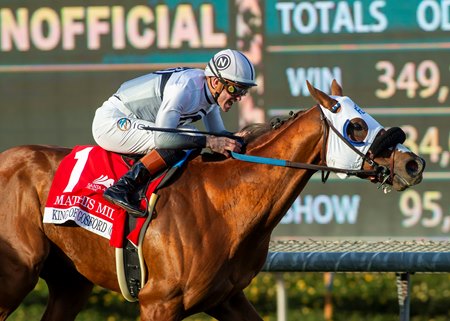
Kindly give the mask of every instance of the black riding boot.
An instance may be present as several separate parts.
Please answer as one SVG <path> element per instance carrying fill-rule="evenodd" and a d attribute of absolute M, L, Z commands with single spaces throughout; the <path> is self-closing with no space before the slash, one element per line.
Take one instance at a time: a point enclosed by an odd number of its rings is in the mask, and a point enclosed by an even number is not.
<path fill-rule="evenodd" d="M 131 215 L 138 217 L 143 217 L 147 214 L 142 210 L 140 210 L 140 201 L 138 191 L 145 187 L 151 176 L 151 174 L 141 161 L 139 161 L 133 165 L 130 170 L 113 185 L 105 190 L 103 195 L 105 199 L 123 208 Z"/>

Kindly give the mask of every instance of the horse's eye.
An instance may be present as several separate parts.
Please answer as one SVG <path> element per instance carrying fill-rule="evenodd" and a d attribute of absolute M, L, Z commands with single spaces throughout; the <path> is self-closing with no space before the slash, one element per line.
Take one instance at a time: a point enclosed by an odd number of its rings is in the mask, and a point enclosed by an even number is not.
<path fill-rule="evenodd" d="M 363 129 L 363 127 L 358 123 L 354 123 L 353 126 L 354 129 L 358 131 L 364 130 Z"/>
<path fill-rule="evenodd" d="M 366 137 L 368 132 L 368 128 L 367 125 L 363 119 L 359 118 L 355 118 L 347 121 L 345 127 L 345 132 L 348 138 L 351 142 L 356 143 L 363 142 Z"/>

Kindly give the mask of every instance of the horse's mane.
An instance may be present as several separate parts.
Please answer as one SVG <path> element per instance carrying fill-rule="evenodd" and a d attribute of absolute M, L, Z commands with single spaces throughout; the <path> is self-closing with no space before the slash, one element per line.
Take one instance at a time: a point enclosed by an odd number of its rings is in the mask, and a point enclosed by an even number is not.
<path fill-rule="evenodd" d="M 240 136 L 245 140 L 243 141 L 247 144 L 253 141 L 257 138 L 273 129 L 268 123 L 254 123 L 246 126 L 236 133 L 236 135 Z"/>
<path fill-rule="evenodd" d="M 240 136 L 244 141 L 245 145 L 255 142 L 261 137 L 268 133 L 272 132 L 280 128 L 284 125 L 286 125 L 290 123 L 300 115 L 304 113 L 307 110 L 301 110 L 295 113 L 291 111 L 288 116 L 277 117 L 272 119 L 266 123 L 255 123 L 247 125 L 235 133 L 236 136 Z M 223 155 L 202 151 L 202 160 L 207 162 L 214 161 L 220 161 L 226 159 Z"/>
<path fill-rule="evenodd" d="M 255 123 L 247 125 L 237 132 L 236 135 L 241 136 L 246 144 L 252 142 L 256 139 L 265 134 L 279 128 L 286 123 L 291 121 L 301 114 L 303 114 L 305 110 L 303 110 L 296 113 L 292 112 L 287 116 L 273 118 L 269 122 L 265 123 Z"/>

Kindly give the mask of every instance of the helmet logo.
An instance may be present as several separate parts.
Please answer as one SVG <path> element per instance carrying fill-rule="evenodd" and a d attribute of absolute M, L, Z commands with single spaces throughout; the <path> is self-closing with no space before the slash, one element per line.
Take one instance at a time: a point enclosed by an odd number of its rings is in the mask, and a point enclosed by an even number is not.
<path fill-rule="evenodd" d="M 223 54 L 216 58 L 215 61 L 216 68 L 219 70 L 223 70 L 229 67 L 231 63 L 231 60 L 229 56 L 225 54 Z"/>

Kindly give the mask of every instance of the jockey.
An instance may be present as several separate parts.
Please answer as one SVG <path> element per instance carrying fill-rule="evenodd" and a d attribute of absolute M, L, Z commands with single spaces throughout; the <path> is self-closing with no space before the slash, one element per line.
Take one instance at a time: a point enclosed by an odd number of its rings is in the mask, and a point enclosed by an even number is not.
<path fill-rule="evenodd" d="M 142 190 L 150 179 L 168 166 L 176 164 L 185 154 L 184 149 L 208 148 L 229 158 L 229 151 L 239 152 L 242 146 L 239 142 L 231 138 L 146 130 L 147 126 L 162 128 L 196 130 L 191 124 L 202 118 L 206 130 L 219 133 L 227 133 L 219 111 L 228 112 L 234 103 L 241 100 L 249 88 L 256 85 L 254 67 L 244 54 L 235 50 L 227 49 L 219 52 L 212 57 L 204 70 L 180 67 L 158 71 L 127 81 L 121 85 L 117 92 L 106 101 L 96 111 L 92 127 L 93 136 L 97 144 L 106 150 L 126 154 L 145 154 L 126 174 L 104 192 L 104 197 L 109 201 L 125 209 L 132 215 L 139 217 L 146 216 L 139 207 L 138 191 Z"/>

